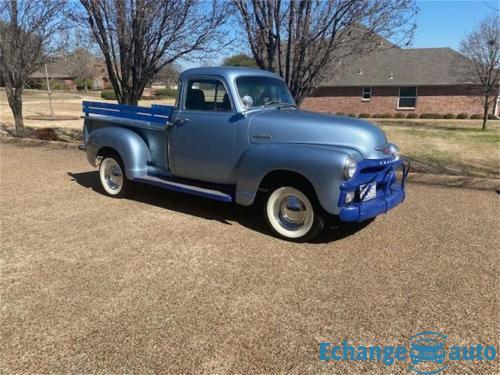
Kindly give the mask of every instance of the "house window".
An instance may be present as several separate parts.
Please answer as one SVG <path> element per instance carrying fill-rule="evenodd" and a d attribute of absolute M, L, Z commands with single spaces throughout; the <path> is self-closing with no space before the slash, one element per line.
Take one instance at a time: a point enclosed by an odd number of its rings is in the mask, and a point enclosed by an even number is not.
<path fill-rule="evenodd" d="M 417 89 L 416 87 L 400 87 L 399 92 L 398 108 L 405 109 L 412 109 L 416 107 Z"/>
<path fill-rule="evenodd" d="M 362 101 L 370 101 L 372 93 L 372 88 L 370 87 L 363 87 L 362 94 Z"/>

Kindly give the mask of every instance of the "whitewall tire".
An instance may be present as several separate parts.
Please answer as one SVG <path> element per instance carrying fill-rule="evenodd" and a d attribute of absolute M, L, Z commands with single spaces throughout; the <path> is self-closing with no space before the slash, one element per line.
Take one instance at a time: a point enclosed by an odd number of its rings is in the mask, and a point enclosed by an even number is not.
<path fill-rule="evenodd" d="M 291 186 L 283 186 L 277 188 L 270 193 L 265 204 L 265 214 L 267 222 L 272 231 L 280 237 L 288 240 L 300 242 L 309 240 L 316 236 L 321 230 L 323 226 L 322 220 L 318 211 L 315 207 L 314 200 L 301 190 Z"/>
<path fill-rule="evenodd" d="M 106 194 L 112 197 L 123 197 L 126 191 L 126 187 L 127 181 L 122 165 L 121 160 L 115 157 L 108 156 L 103 159 L 100 164 L 99 172 L 100 180 L 102 186 Z"/>

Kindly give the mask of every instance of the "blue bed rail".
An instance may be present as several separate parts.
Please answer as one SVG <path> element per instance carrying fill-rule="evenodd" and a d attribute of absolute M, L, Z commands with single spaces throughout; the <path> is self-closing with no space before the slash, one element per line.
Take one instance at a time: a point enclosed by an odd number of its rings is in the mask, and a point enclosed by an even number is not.
<path fill-rule="evenodd" d="M 168 123 L 173 107 L 161 105 L 151 105 L 151 107 L 144 107 L 129 105 L 87 101 L 83 101 L 83 112 L 86 116 L 93 115 L 106 116 L 131 120 L 136 120 L 149 122 L 152 124 L 165 125 Z"/>

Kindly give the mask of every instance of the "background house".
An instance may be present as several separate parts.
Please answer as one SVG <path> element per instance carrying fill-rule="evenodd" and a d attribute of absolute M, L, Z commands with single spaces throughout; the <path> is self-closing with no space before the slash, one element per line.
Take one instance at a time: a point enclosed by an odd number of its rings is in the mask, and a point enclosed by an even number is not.
<path fill-rule="evenodd" d="M 481 114 L 483 110 L 481 102 L 477 95 L 478 87 L 466 81 L 463 67 L 468 61 L 464 56 L 450 48 L 433 48 L 403 49 L 392 46 L 382 39 L 380 46 L 371 52 L 361 56 L 352 56 L 340 63 L 331 79 L 325 81 L 303 103 L 303 108 L 319 112 L 355 114 L 379 114 L 414 113 L 418 115 L 425 113 L 452 114 L 464 113 L 473 114 Z M 496 114 L 497 108 L 492 108 L 492 113 Z"/>
<path fill-rule="evenodd" d="M 38 70 L 29 76 L 31 88 L 46 88 L 46 75 L 49 79 L 51 88 L 57 90 L 74 90 L 84 88 L 84 80 L 87 81 L 87 87 L 90 89 L 100 90 L 110 87 L 105 64 L 102 60 L 83 49 L 78 49 L 71 53 L 59 56 L 46 63 L 47 69 L 47 76 L 45 71 L 45 66 L 41 66 Z"/>
<path fill-rule="evenodd" d="M 46 77 L 48 76 L 50 83 L 52 89 L 76 89 L 76 76 L 70 73 L 68 65 L 63 59 L 55 59 L 47 64 L 47 75 L 43 66 L 29 76 L 30 82 L 30 87 L 35 88 L 46 88 Z"/>

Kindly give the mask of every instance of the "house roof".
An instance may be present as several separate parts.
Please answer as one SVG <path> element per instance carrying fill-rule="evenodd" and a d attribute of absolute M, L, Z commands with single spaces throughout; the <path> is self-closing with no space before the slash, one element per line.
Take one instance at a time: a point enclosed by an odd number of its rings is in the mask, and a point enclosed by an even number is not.
<path fill-rule="evenodd" d="M 47 63 L 47 72 L 50 79 L 72 79 L 76 78 L 76 74 L 72 71 L 71 66 L 71 62 L 81 58 L 82 54 L 90 64 L 98 71 L 101 71 L 102 76 L 106 76 L 106 70 L 104 62 L 100 59 L 87 51 L 83 49 L 79 49 L 70 54 L 58 56 Z M 39 69 L 30 75 L 29 78 L 36 79 L 46 79 L 45 68 L 43 64 Z"/>
<path fill-rule="evenodd" d="M 336 69 L 332 78 L 325 81 L 319 86 L 394 86 L 445 85 L 462 84 L 466 83 L 463 72 L 464 67 L 468 62 L 467 58 L 450 48 L 425 48 L 411 49 L 389 48 L 380 48 L 361 56 L 351 56 L 340 63 Z"/>
<path fill-rule="evenodd" d="M 71 79 L 76 77 L 70 74 L 68 67 L 67 62 L 63 60 L 53 61 L 54 62 L 47 63 L 47 71 L 49 79 Z M 33 73 L 28 77 L 35 79 L 46 78 L 45 69 L 43 65 L 42 67 Z"/>

